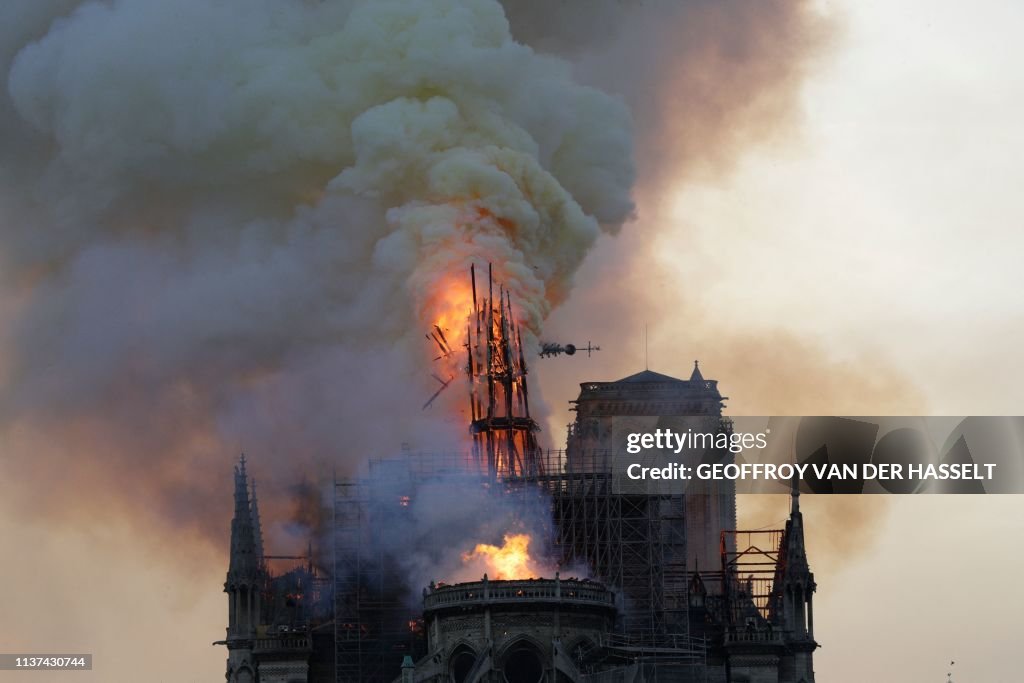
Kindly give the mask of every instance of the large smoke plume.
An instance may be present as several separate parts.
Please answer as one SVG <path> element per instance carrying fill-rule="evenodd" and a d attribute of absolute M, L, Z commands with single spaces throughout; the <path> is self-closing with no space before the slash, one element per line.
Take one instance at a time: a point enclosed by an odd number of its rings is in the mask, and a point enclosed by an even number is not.
<path fill-rule="evenodd" d="M 529 333 L 569 294 L 574 272 L 601 231 L 615 231 L 633 210 L 630 119 L 624 103 L 572 80 L 569 64 L 513 40 L 501 6 L 494 0 L 308 3 L 286 0 L 161 3 L 130 0 L 70 8 L 46 30 L 43 21 L 28 23 L 9 64 L 5 129 L 28 141 L 6 144 L 2 259 L 6 286 L 4 424 L 20 426 L 25 441 L 13 454 L 26 454 L 45 433 L 55 459 L 89 452 L 81 467 L 138 479 L 147 493 L 178 495 L 208 459 L 245 446 L 262 450 L 277 476 L 321 462 L 342 468 L 405 442 L 424 447 L 455 440 L 463 424 L 419 416 L 430 375 L 422 332 L 447 310 L 471 262 L 494 262 L 496 276 L 510 290 Z"/>

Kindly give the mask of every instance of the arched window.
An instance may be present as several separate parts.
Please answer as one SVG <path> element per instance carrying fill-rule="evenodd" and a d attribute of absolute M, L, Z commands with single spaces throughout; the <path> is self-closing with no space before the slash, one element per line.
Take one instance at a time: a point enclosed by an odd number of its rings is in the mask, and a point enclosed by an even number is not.
<path fill-rule="evenodd" d="M 511 646 L 503 657 L 502 672 L 507 683 L 541 683 L 544 671 L 542 655 L 538 648 L 528 641 L 519 641 Z"/>
<path fill-rule="evenodd" d="M 463 683 L 467 680 L 472 669 L 476 662 L 477 656 L 475 652 L 467 645 L 464 644 L 457 647 L 452 653 L 449 658 L 449 672 L 454 683 Z"/>

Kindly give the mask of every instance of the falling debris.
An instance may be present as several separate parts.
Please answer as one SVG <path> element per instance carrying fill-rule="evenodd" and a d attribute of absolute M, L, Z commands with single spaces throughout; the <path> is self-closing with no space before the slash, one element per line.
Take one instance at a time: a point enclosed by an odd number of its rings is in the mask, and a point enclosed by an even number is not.
<path fill-rule="evenodd" d="M 434 342 L 440 351 L 440 355 L 433 360 L 438 360 L 449 357 L 453 352 L 449 345 L 442 329 L 436 324 L 435 324 L 432 331 L 426 335 L 427 339 L 434 341 Z"/>
<path fill-rule="evenodd" d="M 449 377 L 446 381 L 434 374 L 431 376 L 440 383 L 441 387 L 435 391 L 435 392 L 424 404 L 422 409 L 426 410 L 444 390 L 448 388 L 448 387 L 454 379 L 454 376 Z"/>

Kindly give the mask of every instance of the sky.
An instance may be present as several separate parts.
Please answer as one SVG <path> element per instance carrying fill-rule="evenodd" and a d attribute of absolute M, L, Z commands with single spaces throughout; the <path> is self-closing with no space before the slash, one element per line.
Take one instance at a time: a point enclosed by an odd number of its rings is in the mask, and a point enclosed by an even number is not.
<path fill-rule="evenodd" d="M 676 362 L 676 348 L 706 359 L 716 350 L 699 328 L 749 327 L 767 332 L 783 324 L 793 334 L 822 343 L 833 357 L 852 361 L 870 357 L 906 378 L 921 398 L 918 408 L 934 414 L 1012 413 L 1024 398 L 1012 355 L 1024 339 L 1024 312 L 1018 300 L 1024 276 L 1018 264 L 1024 244 L 1024 212 L 1017 172 L 1024 147 L 1024 135 L 1017 121 L 1024 106 L 1024 82 L 1012 27 L 1019 26 L 1024 10 L 1018 3 L 988 2 L 969 8 L 949 2 L 824 3 L 842 26 L 831 50 L 812 69 L 800 92 L 801 119 L 793 127 L 747 151 L 729 174 L 681 181 L 674 191 L 640 199 L 640 230 L 624 234 L 621 241 L 654 239 L 644 253 L 646 278 L 658 278 L 643 306 L 656 312 L 623 334 L 624 342 L 599 340 L 634 366 L 643 362 L 643 324 L 648 326 L 650 363 L 680 373 L 691 361 Z M 553 317 L 552 328 L 565 319 L 576 325 L 575 312 L 562 310 Z M 582 274 L 582 293 L 602 276 L 596 271 Z M 743 396 L 734 388 L 733 409 L 747 410 Z M 642 224 L 653 211 L 658 230 Z M 695 311 L 691 301 L 696 290 L 703 301 Z"/>
<path fill-rule="evenodd" d="M 1019 261 L 1024 248 L 1024 206 L 1019 193 L 1019 166 L 1024 144 L 1019 115 L 1024 105 L 1024 75 L 1012 66 L 1019 58 L 1012 31 L 1024 18 L 1024 9 L 1014 3 L 989 2 L 970 7 L 948 2 L 908 3 L 859 2 L 841 6 L 846 22 L 840 50 L 804 88 L 802 102 L 806 118 L 798 139 L 749 155 L 729 182 L 685 189 L 674 199 L 674 227 L 661 238 L 661 255 L 687 273 L 706 272 L 707 294 L 721 308 L 763 323 L 784 318 L 792 331 L 819 337 L 833 349 L 869 349 L 886 356 L 922 390 L 933 413 L 1002 413 L 1024 403 L 1024 386 L 1016 382 L 1012 356 L 1024 339 L 1024 313 L 1018 296 L 1024 280 Z M 715 254 L 719 257 L 679 262 L 679 253 Z"/>
<path fill-rule="evenodd" d="M 644 366 L 643 325 L 650 331 L 646 354 L 651 369 L 685 377 L 698 357 L 707 377 L 719 379 L 732 414 L 809 413 L 1014 414 L 1024 405 L 1024 370 L 1017 360 L 1024 342 L 1020 258 L 1024 244 L 1024 205 L 1017 168 L 1024 155 L 1024 87 L 1019 36 L 1024 7 L 1015 2 L 846 2 L 820 3 L 839 26 L 827 53 L 807 68 L 794 122 L 745 149 L 728 170 L 702 175 L 680 170 L 678 182 L 637 190 L 637 219 L 617 237 L 603 237 L 578 276 L 578 290 L 551 316 L 547 329 L 560 341 L 595 341 L 604 349 L 594 357 L 538 361 L 535 373 L 552 409 L 545 436 L 556 446 L 570 416 L 561 397 L 575 396 L 578 381 L 624 377 Z M 803 498 L 812 565 L 819 583 L 814 625 L 823 648 L 814 656 L 819 681 L 943 681 L 953 664 L 954 681 L 996 683 L 1020 680 L 1013 639 L 1024 599 L 1024 555 L 1012 540 L 1024 534 L 1024 496 L 885 498 L 855 500 Z M 0 483 L 0 536 L 11 549 L 2 561 L 4 650 L 49 649 L 95 651 L 104 673 L 54 675 L 53 680 L 220 681 L 225 653 L 209 644 L 223 636 L 226 598 L 221 591 L 227 542 L 213 547 L 190 526 L 173 532 L 150 525 L 147 510 L 111 516 L 92 505 L 71 511 L 79 524 L 59 524 L 19 503 L 14 488 L 47 485 L 35 472 L 28 485 L 12 477 Z M 635 299 L 636 315 L 620 328 L 596 326 L 592 314 L 618 278 Z M 786 500 L 740 500 L 742 521 L 753 526 L 784 518 Z"/>

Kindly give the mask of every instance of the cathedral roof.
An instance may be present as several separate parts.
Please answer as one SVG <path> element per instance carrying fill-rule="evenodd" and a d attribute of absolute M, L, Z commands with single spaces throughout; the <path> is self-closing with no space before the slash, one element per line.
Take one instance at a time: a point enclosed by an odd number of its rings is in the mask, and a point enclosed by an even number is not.
<path fill-rule="evenodd" d="M 617 383 L 652 382 L 658 382 L 681 383 L 684 381 L 670 376 L 648 370 L 645 370 L 616 381 Z"/>
<path fill-rule="evenodd" d="M 655 401 L 669 400 L 674 401 L 682 400 L 711 401 L 717 404 L 725 400 L 718 392 L 716 380 L 704 380 L 696 364 L 689 379 L 681 379 L 647 369 L 615 381 L 585 382 L 580 384 L 581 390 L 580 397 L 572 403 L 632 401 L 642 400 Z M 655 410 L 664 409 L 678 410 L 678 406 L 670 409 L 650 402 L 645 409 Z M 612 410 L 610 403 L 599 410 Z M 638 414 L 634 411 L 627 414 Z"/>

